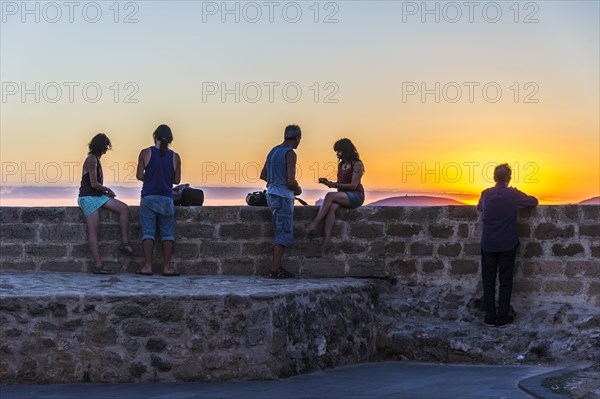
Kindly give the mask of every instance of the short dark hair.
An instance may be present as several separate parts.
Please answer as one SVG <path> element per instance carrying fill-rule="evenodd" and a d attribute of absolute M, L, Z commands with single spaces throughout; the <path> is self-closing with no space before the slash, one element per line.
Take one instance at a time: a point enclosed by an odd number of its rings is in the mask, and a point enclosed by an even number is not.
<path fill-rule="evenodd" d="M 512 173 L 510 166 L 506 163 L 504 163 L 497 166 L 496 167 L 494 171 L 494 180 L 495 182 L 499 182 L 507 184 L 510 182 Z"/>
<path fill-rule="evenodd" d="M 89 150 L 88 154 L 92 154 L 98 156 L 103 155 L 107 150 L 112 149 L 112 145 L 110 140 L 105 133 L 96 134 L 88 144 L 88 148 Z"/>
<path fill-rule="evenodd" d="M 287 140 L 292 140 L 301 137 L 301 130 L 299 126 L 295 125 L 289 125 L 285 128 L 284 139 Z"/>

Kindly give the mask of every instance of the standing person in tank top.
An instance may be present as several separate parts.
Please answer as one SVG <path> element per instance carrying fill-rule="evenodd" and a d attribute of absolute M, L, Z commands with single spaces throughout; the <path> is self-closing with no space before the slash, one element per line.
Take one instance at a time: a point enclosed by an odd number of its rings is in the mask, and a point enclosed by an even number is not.
<path fill-rule="evenodd" d="M 262 170 L 260 178 L 267 182 L 267 201 L 273 217 L 274 243 L 273 264 L 269 277 L 274 279 L 295 278 L 294 274 L 282 268 L 282 259 L 285 251 L 293 242 L 293 223 L 294 197 L 301 194 L 302 190 L 296 179 L 296 168 L 297 156 L 294 151 L 299 145 L 301 138 L 301 130 L 299 126 L 290 125 L 285 128 L 283 143 L 273 148 L 269 153 L 265 164 Z"/>
<path fill-rule="evenodd" d="M 172 188 L 174 184 L 179 184 L 181 179 L 181 161 L 178 154 L 168 148 L 173 139 L 171 129 L 166 125 L 160 125 L 153 134 L 154 146 L 142 150 L 139 155 L 136 178 L 143 182 L 140 206 L 140 219 L 142 230 L 142 238 L 145 261 L 144 266 L 135 273 L 147 276 L 152 275 L 152 258 L 157 222 L 158 221 L 160 236 L 163 248 L 163 276 L 176 276 L 180 274 L 171 266 L 171 259 L 174 241 L 174 205 L 172 197 Z"/>
<path fill-rule="evenodd" d="M 317 215 L 313 221 L 306 228 L 306 233 L 310 235 L 315 232 L 318 225 L 322 220 L 325 220 L 324 231 L 324 237 L 320 250 L 324 252 L 330 249 L 332 232 L 335 221 L 335 213 L 340 207 L 351 208 L 358 208 L 364 203 L 365 197 L 365 192 L 361 183 L 361 179 L 364 173 L 364 166 L 354 145 L 349 139 L 345 138 L 339 140 L 335 143 L 333 148 L 338 158 L 338 165 L 337 182 L 332 182 L 324 178 L 320 178 L 319 182 L 330 188 L 336 188 L 338 192 L 331 192 L 326 195 Z"/>
<path fill-rule="evenodd" d="M 106 268 L 102 264 L 99 253 L 98 240 L 100 221 L 99 209 L 104 208 L 119 214 L 122 243 L 118 250 L 129 255 L 136 255 L 129 242 L 129 209 L 126 204 L 114 198 L 116 194 L 109 188 L 103 185 L 103 172 L 100 159 L 112 146 L 110 139 L 103 133 L 96 134 L 88 145 L 89 152 L 83 166 L 81 183 L 79 191 L 78 204 L 85 216 L 88 232 L 88 245 L 94 261 L 94 265 L 90 270 L 95 274 L 113 274 L 117 272 Z"/>

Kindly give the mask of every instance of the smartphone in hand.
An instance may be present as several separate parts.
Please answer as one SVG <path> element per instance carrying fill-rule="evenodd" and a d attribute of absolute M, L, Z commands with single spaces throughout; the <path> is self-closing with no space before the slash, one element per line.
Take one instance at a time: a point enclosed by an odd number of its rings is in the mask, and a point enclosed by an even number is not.
<path fill-rule="evenodd" d="M 324 178 L 323 179 L 322 177 L 318 179 L 318 182 L 322 184 L 326 184 L 324 183 L 328 182 L 328 179 Z"/>

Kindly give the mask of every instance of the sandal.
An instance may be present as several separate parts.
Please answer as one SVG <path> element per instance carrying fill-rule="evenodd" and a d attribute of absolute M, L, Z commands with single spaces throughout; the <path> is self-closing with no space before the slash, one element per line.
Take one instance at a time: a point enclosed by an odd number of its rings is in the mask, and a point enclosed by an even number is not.
<path fill-rule="evenodd" d="M 288 271 L 283 268 L 278 269 L 280 270 L 274 271 L 270 271 L 269 276 L 269 278 L 276 279 L 280 279 L 295 278 L 294 274 Z"/>
<path fill-rule="evenodd" d="M 92 267 L 91 270 L 92 273 L 95 274 L 107 275 L 116 274 L 116 271 L 111 270 L 106 268 L 103 266 L 101 267 Z"/>
<path fill-rule="evenodd" d="M 137 256 L 137 254 L 130 244 L 128 243 L 127 243 L 119 246 L 119 251 L 131 256 Z"/>

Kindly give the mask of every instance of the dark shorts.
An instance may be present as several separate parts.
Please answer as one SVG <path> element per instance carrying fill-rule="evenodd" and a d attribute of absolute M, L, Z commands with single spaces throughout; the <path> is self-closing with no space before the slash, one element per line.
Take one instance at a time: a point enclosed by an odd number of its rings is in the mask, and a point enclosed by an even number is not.
<path fill-rule="evenodd" d="M 272 213 L 274 234 L 275 238 L 274 242 L 285 247 L 289 247 L 293 242 L 293 221 L 294 199 L 286 198 L 271 194 L 267 194 L 267 202 Z"/>
<path fill-rule="evenodd" d="M 364 202 L 364 196 L 359 193 L 355 191 L 345 191 L 344 193 L 346 194 L 348 198 L 351 205 L 351 208 L 357 208 L 361 206 Z"/>

